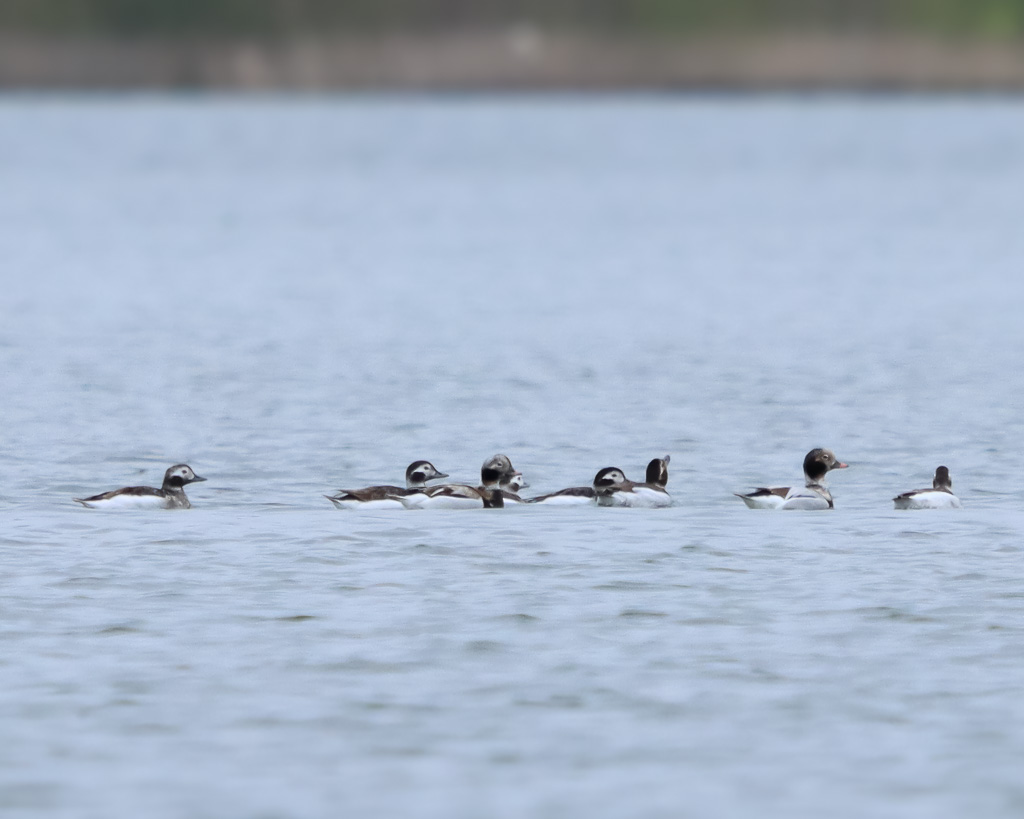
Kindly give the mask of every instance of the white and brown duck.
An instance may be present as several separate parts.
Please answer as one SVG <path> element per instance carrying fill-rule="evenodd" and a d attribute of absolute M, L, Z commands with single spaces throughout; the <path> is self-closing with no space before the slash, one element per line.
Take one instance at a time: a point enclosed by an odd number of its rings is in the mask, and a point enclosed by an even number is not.
<path fill-rule="evenodd" d="M 472 486 L 468 484 L 444 484 L 427 487 L 403 496 L 400 500 L 407 509 L 453 509 L 500 508 L 504 506 L 504 496 L 502 490 L 502 481 L 508 482 L 519 473 L 514 469 L 507 455 L 497 454 L 485 461 L 481 469 L 481 482 L 479 486 Z"/>
<path fill-rule="evenodd" d="M 735 493 L 748 507 L 756 509 L 818 510 L 833 509 L 833 497 L 825 484 L 825 476 L 833 469 L 848 469 L 848 464 L 839 461 L 831 450 L 816 447 L 805 456 L 803 467 L 806 484 L 802 487 L 761 487 L 750 493 L 744 494 Z"/>
<path fill-rule="evenodd" d="M 90 508 L 117 509 L 129 508 L 172 509 L 190 509 L 191 505 L 184 491 L 184 486 L 191 483 L 207 481 L 207 479 L 196 475 L 188 464 L 178 464 L 166 469 L 161 488 L 141 486 L 126 487 L 83 498 L 73 498 L 74 501 Z"/>
<path fill-rule="evenodd" d="M 666 488 L 670 456 L 663 459 L 655 458 L 648 464 L 645 482 L 641 483 L 628 480 L 620 468 L 610 467 L 600 470 L 595 477 L 593 485 L 597 504 L 601 506 L 612 506 L 642 508 L 652 508 L 672 506 L 672 499 Z"/>
<path fill-rule="evenodd" d="M 961 508 L 961 502 L 952 490 L 952 483 L 947 466 L 939 466 L 936 470 L 933 480 L 933 485 L 931 489 L 914 490 L 900 494 L 893 499 L 896 509 L 901 510 Z"/>
<path fill-rule="evenodd" d="M 399 498 L 424 489 L 429 481 L 449 477 L 446 473 L 440 472 L 430 461 L 418 460 L 411 463 L 406 469 L 406 486 L 378 485 L 352 490 L 339 490 L 333 495 L 325 495 L 337 508 L 358 509 L 405 509 Z"/>

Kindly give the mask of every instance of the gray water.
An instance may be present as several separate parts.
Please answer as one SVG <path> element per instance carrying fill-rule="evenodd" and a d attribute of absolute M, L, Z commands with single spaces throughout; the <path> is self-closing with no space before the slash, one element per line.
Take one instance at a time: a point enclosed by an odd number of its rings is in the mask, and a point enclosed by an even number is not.
<path fill-rule="evenodd" d="M 1018 816 L 1024 811 L 1022 374 L 1024 106 L 1019 99 L 594 97 L 302 98 L 0 97 L 0 727 L 0 809 L 5 816 L 156 817 L 428 816 L 433 817 Z M 406 463 L 422 457 L 464 481 L 494 452 L 507 452 L 537 493 L 589 482 L 598 468 L 614 464 L 638 479 L 648 459 L 671 452 L 671 510 L 510 508 L 503 511 L 350 513 L 332 508 L 324 491 L 401 479 Z M 799 479 L 802 455 L 826 445 L 852 466 L 832 477 L 832 513 L 750 512 L 731 493 Z M 188 462 L 209 481 L 189 488 L 189 512 L 112 513 L 77 508 L 71 497 L 159 479 L 171 463 Z M 912 514 L 891 509 L 894 493 L 927 485 L 937 464 L 949 465 L 963 511 Z"/>

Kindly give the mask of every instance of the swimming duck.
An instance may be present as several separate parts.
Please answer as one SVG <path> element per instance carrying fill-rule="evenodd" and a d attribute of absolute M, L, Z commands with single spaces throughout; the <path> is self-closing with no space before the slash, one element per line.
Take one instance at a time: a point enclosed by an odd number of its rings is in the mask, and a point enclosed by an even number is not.
<path fill-rule="evenodd" d="M 595 503 L 597 495 L 593 485 L 568 488 L 527 500 L 531 503 L 551 505 L 591 505 Z M 652 459 L 647 466 L 645 483 L 650 485 L 665 487 L 668 480 L 668 465 L 671 457 L 667 455 L 663 458 Z"/>
<path fill-rule="evenodd" d="M 952 491 L 952 483 L 947 466 L 939 466 L 936 470 L 931 489 L 915 490 L 903 493 L 893 499 L 896 509 L 902 510 L 952 508 L 961 508 L 961 502 Z"/>
<path fill-rule="evenodd" d="M 333 496 L 324 496 L 338 508 L 363 509 L 405 509 L 399 498 L 425 487 L 428 481 L 449 477 L 446 473 L 440 472 L 430 461 L 419 460 L 413 462 L 406 469 L 406 488 L 388 485 L 371 486 L 355 490 L 340 490 Z"/>
<path fill-rule="evenodd" d="M 184 486 L 191 483 L 206 481 L 207 479 L 196 475 L 188 464 L 177 464 L 166 470 L 161 488 L 143 487 L 126 487 L 85 498 L 72 499 L 88 508 L 142 508 L 189 509 L 191 505 L 184 491 Z"/>
<path fill-rule="evenodd" d="M 848 468 L 848 464 L 840 462 L 830 450 L 817 448 L 810 451 L 805 457 L 803 466 L 805 478 L 805 487 L 763 487 L 747 494 L 734 493 L 743 500 L 748 507 L 756 509 L 774 509 L 821 510 L 833 508 L 833 499 L 824 482 L 825 475 L 831 470 Z"/>
<path fill-rule="evenodd" d="M 664 485 L 656 482 L 637 483 L 627 479 L 621 469 L 609 467 L 601 470 L 596 475 L 593 483 L 597 504 L 601 506 L 613 506 L 647 508 L 666 507 L 672 505 L 672 500 Z M 667 459 L 656 459 L 649 464 L 647 477 L 663 478 L 667 483 Z M 655 463 L 665 460 L 665 464 Z M 666 468 L 662 476 L 663 465 Z"/>
<path fill-rule="evenodd" d="M 520 472 L 515 473 L 500 480 L 499 486 L 502 492 L 503 499 L 505 504 L 512 503 L 514 504 L 527 503 L 528 501 L 520 496 L 520 490 L 530 487 Z"/>
<path fill-rule="evenodd" d="M 508 480 L 519 474 L 512 466 L 510 459 L 506 456 L 498 454 L 485 461 L 481 469 L 481 485 L 476 487 L 465 484 L 443 484 L 423 488 L 401 497 L 401 501 L 407 509 L 447 509 L 500 508 L 504 506 L 504 498 L 501 487 L 502 480 Z"/>

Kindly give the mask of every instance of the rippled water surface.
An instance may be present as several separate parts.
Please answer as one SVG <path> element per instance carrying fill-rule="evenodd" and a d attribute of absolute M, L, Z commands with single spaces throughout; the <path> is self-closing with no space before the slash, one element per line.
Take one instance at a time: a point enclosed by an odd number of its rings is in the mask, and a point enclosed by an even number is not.
<path fill-rule="evenodd" d="M 1022 542 L 1024 105 L 1018 100 L 807 98 L 56 98 L 0 97 L 0 475 L 0 809 L 6 815 L 133 817 L 437 816 L 1019 816 L 1024 810 L 1024 556 Z M 589 482 L 598 468 L 615 464 L 637 478 L 649 458 L 671 452 L 671 510 L 520 508 L 473 512 L 340 512 L 321 496 L 337 487 L 399 481 L 408 461 L 423 457 L 464 481 L 494 452 L 507 452 L 537 493 Z M 831 479 L 837 507 L 832 513 L 753 513 L 731 494 L 760 484 L 799 481 L 802 454 L 824 444 L 852 465 Z M 165 467 L 183 460 L 210 480 L 189 488 L 190 512 L 113 513 L 76 508 L 70 498 L 129 484 L 158 484 Z M 927 484 L 936 465 L 949 465 L 963 511 L 895 513 L 891 495 Z"/>

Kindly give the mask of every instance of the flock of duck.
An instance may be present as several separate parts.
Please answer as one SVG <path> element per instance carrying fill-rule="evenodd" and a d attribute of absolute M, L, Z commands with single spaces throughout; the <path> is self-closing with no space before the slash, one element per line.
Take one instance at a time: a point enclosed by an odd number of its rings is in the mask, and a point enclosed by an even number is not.
<path fill-rule="evenodd" d="M 669 456 L 653 459 L 648 463 L 644 482 L 629 481 L 618 467 L 607 467 L 599 470 L 590 486 L 571 487 L 537 497 L 523 498 L 519 492 L 529 486 L 507 456 L 499 454 L 488 459 L 482 466 L 480 486 L 456 483 L 427 484 L 448 477 L 428 461 L 413 461 L 406 470 L 406 486 L 380 485 L 341 491 L 324 496 L 339 508 L 384 509 L 451 509 L 498 508 L 513 504 L 588 505 L 653 508 L 673 505 L 671 495 L 667 492 Z M 803 463 L 805 485 L 793 487 L 762 487 L 745 494 L 736 493 L 748 507 L 758 509 L 824 510 L 833 508 L 833 499 L 825 483 L 825 477 L 830 470 L 848 468 L 830 450 L 817 448 L 807 454 Z M 186 509 L 192 507 L 183 489 L 188 484 L 204 481 L 187 464 L 177 464 L 166 470 L 162 487 L 128 487 L 74 500 L 88 508 L 147 508 Z M 931 488 L 902 493 L 893 499 L 896 509 L 960 508 L 961 504 L 952 491 L 948 467 L 938 466 Z"/>

